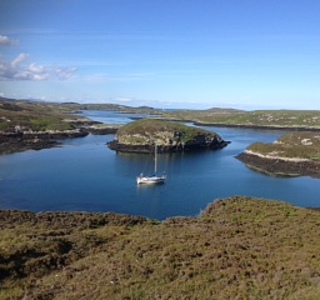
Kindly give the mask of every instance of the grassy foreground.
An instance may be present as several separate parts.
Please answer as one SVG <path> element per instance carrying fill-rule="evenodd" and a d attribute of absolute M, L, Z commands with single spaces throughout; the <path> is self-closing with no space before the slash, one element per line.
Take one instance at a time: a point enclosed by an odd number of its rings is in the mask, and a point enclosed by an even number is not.
<path fill-rule="evenodd" d="M 234 197 L 214 202 L 197 218 L 172 218 L 162 222 L 148 220 L 143 218 L 108 214 L 74 213 L 47 213 L 35 214 L 18 211 L 0 211 L 0 299 L 262 299 L 312 300 L 320 299 L 320 212 L 295 207 L 281 202 L 243 197 Z"/>

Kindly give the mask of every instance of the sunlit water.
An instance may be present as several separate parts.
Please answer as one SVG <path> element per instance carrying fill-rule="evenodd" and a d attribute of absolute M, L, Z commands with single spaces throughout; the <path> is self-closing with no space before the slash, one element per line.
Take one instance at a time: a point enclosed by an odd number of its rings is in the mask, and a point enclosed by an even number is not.
<path fill-rule="evenodd" d="M 167 173 L 167 181 L 164 185 L 154 186 L 136 186 L 136 176 L 152 167 L 151 156 L 140 154 L 117 154 L 106 147 L 106 142 L 113 140 L 114 135 L 99 136 L 92 135 L 82 138 L 66 140 L 61 147 L 37 151 L 30 151 L 0 156 L 0 209 L 20 209 L 35 211 L 77 211 L 112 212 L 140 215 L 157 219 L 163 219 L 173 216 L 193 216 L 199 214 L 208 204 L 217 199 L 238 195 L 244 195 L 281 200 L 305 207 L 320 207 L 320 180 L 308 177 L 290 178 L 274 178 L 252 171 L 234 157 L 240 153 L 250 144 L 257 141 L 272 142 L 284 133 L 279 131 L 265 131 L 241 129 L 204 127 L 220 134 L 226 140 L 233 142 L 222 150 L 195 153 L 165 154 L 159 155 L 159 170 Z M 85 115 L 93 119 L 108 123 L 124 124 L 130 121 L 129 117 L 110 112 L 86 111 Z"/>

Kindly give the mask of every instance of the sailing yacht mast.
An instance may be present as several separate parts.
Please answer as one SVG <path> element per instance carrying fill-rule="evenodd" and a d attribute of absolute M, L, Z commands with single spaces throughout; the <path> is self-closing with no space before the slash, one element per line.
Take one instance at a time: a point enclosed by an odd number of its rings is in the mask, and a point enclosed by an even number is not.
<path fill-rule="evenodd" d="M 161 175 L 157 175 L 157 146 L 155 142 L 155 150 L 154 156 L 155 154 L 154 163 L 154 174 L 150 176 L 145 176 L 142 174 L 141 174 L 136 178 L 137 182 L 137 184 L 157 184 L 164 183 L 166 179 L 166 175 L 165 174 Z"/>
<path fill-rule="evenodd" d="M 155 154 L 154 152 L 155 158 L 154 173 L 155 175 L 157 172 L 157 146 L 155 143 Z"/>

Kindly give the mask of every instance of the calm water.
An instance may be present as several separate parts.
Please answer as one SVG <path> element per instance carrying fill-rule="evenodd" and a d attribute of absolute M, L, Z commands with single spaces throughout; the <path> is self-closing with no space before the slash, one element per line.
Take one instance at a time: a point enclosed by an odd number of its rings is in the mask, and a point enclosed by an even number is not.
<path fill-rule="evenodd" d="M 274 178 L 251 171 L 234 157 L 254 141 L 271 142 L 281 136 L 284 132 L 205 127 L 208 129 L 217 132 L 226 140 L 233 142 L 222 150 L 188 154 L 163 154 L 159 156 L 159 170 L 165 170 L 168 177 L 166 184 L 159 186 L 136 186 L 135 177 L 148 167 L 149 155 L 117 154 L 107 148 L 106 142 L 113 139 L 114 135 L 100 136 L 90 135 L 84 138 L 66 140 L 62 147 L 38 151 L 32 151 L 0 156 L 0 209 L 21 209 L 35 211 L 78 211 L 113 212 L 147 216 L 151 218 L 162 219 L 173 216 L 195 216 L 210 203 L 216 199 L 237 195 L 246 195 L 286 201 L 302 207 L 320 206 L 320 181 L 309 177 L 291 178 Z M 93 119 L 109 123 L 124 124 L 131 120 L 126 116 L 107 112 L 85 111 L 85 115 Z"/>

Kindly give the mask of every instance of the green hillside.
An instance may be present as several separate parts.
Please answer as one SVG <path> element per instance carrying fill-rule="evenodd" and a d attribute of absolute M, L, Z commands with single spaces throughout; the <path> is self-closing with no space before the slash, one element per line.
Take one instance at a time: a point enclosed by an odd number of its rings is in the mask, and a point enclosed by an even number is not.
<path fill-rule="evenodd" d="M 320 129 L 320 111 L 298 110 L 266 110 L 246 111 L 227 109 L 212 109 L 208 110 L 180 110 L 162 114 L 164 118 L 172 119 L 187 120 L 193 121 L 199 124 L 215 125 L 236 126 L 259 127 L 282 128 L 293 128 Z"/>
<path fill-rule="evenodd" d="M 61 108 L 57 105 L 37 102 L 37 103 L 25 101 L 3 100 L 0 99 L 0 131 L 6 132 L 25 131 L 64 130 L 68 130 L 76 128 L 70 122 L 66 122 L 65 119 L 74 119 L 74 117 L 65 115 L 71 111 Z"/>
<path fill-rule="evenodd" d="M 179 218 L 172 218 L 162 222 L 151 221 L 143 218 L 108 214 L 78 213 L 43 213 L 37 214 L 15 211 L 0 211 L 0 299 L 149 299 L 260 299 L 315 300 L 320 298 L 320 217 L 319 212 L 295 207 L 281 202 L 243 197 L 234 197 L 214 202 L 199 217 Z"/>
<path fill-rule="evenodd" d="M 271 144 L 261 143 L 255 143 L 249 146 L 247 150 L 267 156 L 272 157 L 290 158 L 314 160 L 315 161 L 320 161 L 320 133 L 306 132 L 292 132 L 294 133 L 287 134 L 280 138 L 275 142 Z"/>

